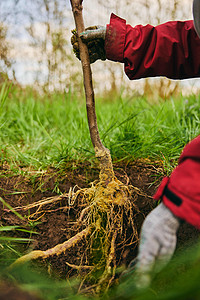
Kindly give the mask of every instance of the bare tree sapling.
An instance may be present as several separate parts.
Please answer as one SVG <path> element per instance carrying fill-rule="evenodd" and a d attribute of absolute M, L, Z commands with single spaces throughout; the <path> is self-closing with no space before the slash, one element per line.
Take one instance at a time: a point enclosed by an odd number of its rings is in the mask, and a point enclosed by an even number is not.
<path fill-rule="evenodd" d="M 99 134 L 95 109 L 95 102 L 91 71 L 87 46 L 79 39 L 79 34 L 84 30 L 84 26 L 82 14 L 82 0 L 70 0 L 75 21 L 78 38 L 83 75 L 86 100 L 87 116 L 91 140 L 94 147 L 96 157 L 98 158 L 100 165 L 99 181 L 91 183 L 91 187 L 77 190 L 74 194 L 69 191 L 69 193 L 49 199 L 38 201 L 39 202 L 21 208 L 25 210 L 38 207 L 37 212 L 48 203 L 62 199 L 62 197 L 69 197 L 72 204 L 76 202 L 80 203 L 80 207 L 84 207 L 77 218 L 77 223 L 79 226 L 79 232 L 63 243 L 45 251 L 35 250 L 17 259 L 11 267 L 13 267 L 17 264 L 34 259 L 43 258 L 43 259 L 53 255 L 59 255 L 74 246 L 78 247 L 80 240 L 85 244 L 85 249 L 88 249 L 87 263 L 89 262 L 93 269 L 85 276 L 93 278 L 92 270 L 100 274 L 96 280 L 95 287 L 96 293 L 107 290 L 114 279 L 117 265 L 117 249 L 120 249 L 120 257 L 125 249 L 131 245 L 136 245 L 138 240 L 137 233 L 134 222 L 134 214 L 138 212 L 135 203 L 138 193 L 138 189 L 123 183 L 117 179 L 114 173 L 110 152 L 102 143 Z M 98 259 L 93 260 L 95 248 L 98 248 L 100 253 Z M 88 266 L 81 266 L 78 268 L 87 268 Z"/>

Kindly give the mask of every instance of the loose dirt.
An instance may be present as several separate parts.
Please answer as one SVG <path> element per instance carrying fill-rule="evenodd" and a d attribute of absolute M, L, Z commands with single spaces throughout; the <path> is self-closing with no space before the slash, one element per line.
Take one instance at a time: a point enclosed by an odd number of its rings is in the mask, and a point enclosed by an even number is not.
<path fill-rule="evenodd" d="M 0 300 L 43 300 L 36 295 L 33 294 L 35 293 L 30 293 L 22 290 L 18 287 L 12 284 L 8 284 L 7 282 L 1 282 L 0 285 Z"/>
<path fill-rule="evenodd" d="M 70 189 L 85 188 L 90 186 L 90 183 L 97 179 L 99 174 L 98 166 L 87 163 L 78 163 L 72 162 L 64 173 L 56 169 L 51 169 L 43 173 L 22 169 L 24 175 L 13 175 L 8 166 L 1 166 L 0 173 L 0 197 L 13 208 L 24 206 L 37 201 L 62 194 L 68 193 Z M 45 250 L 65 241 L 76 234 L 78 229 L 77 220 L 83 207 L 81 207 L 77 201 L 69 211 L 69 202 L 68 196 L 43 207 L 39 213 L 35 214 L 38 207 L 26 211 L 20 210 L 16 211 L 26 218 L 22 220 L 0 202 L 0 225 L 6 226 L 11 225 L 16 225 L 29 230 L 31 228 L 39 233 L 31 236 L 33 241 L 23 248 L 23 254 L 38 249 Z M 160 163 L 153 163 L 147 160 L 128 163 L 114 163 L 114 169 L 116 177 L 124 183 L 127 183 L 135 187 L 138 191 L 137 196 L 132 199 L 137 207 L 134 213 L 134 224 L 139 234 L 144 217 L 157 205 L 152 198 L 155 191 L 165 173 Z M 54 256 L 41 263 L 47 269 L 50 274 L 55 274 L 60 278 L 83 277 L 89 272 L 90 262 L 88 259 L 88 253 L 89 249 L 85 249 L 84 243 L 80 242 L 74 247 L 58 256 Z M 138 239 L 125 246 L 116 248 L 116 263 L 117 267 L 123 266 L 125 268 L 137 254 Z M 199 232 L 195 229 L 187 224 L 183 224 L 180 229 L 178 235 L 178 245 L 177 249 L 190 245 L 198 238 Z M 16 231 L 12 234 L 17 237 L 25 237 L 29 238 L 30 234 L 18 231 Z M 127 233 L 126 237 L 132 238 Z"/>

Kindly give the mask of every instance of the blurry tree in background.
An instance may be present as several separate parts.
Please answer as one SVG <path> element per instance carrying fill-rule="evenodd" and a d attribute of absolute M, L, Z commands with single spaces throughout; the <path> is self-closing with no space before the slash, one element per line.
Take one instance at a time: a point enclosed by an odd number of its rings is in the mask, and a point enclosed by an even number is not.
<path fill-rule="evenodd" d="M 25 84 L 36 85 L 50 91 L 57 90 L 67 90 L 72 89 L 78 91 L 82 90 L 82 76 L 79 63 L 73 54 L 70 42 L 71 31 L 74 27 L 74 22 L 72 16 L 71 8 L 68 0 L 0 0 L 0 39 L 1 67 L 13 79 L 15 70 L 17 80 Z M 142 24 L 144 25 L 148 23 L 155 25 L 170 20 L 178 19 L 180 20 L 192 18 L 192 1 L 184 0 L 133 0 L 120 0 L 116 1 L 112 0 L 93 0 L 91 5 L 91 0 L 84 0 L 84 17 L 86 26 L 99 24 L 104 25 L 108 23 L 111 11 L 123 18 L 131 25 Z M 106 61 L 105 63 L 97 62 L 92 66 L 93 72 L 94 82 L 98 82 L 96 90 L 117 92 L 124 87 L 127 93 L 133 93 L 133 90 L 139 89 L 140 93 L 150 93 L 151 87 L 156 81 L 156 89 L 161 97 L 167 96 L 167 90 L 171 92 L 177 89 L 178 84 L 173 82 L 171 88 L 168 80 L 163 78 L 159 80 L 142 80 L 136 83 L 129 81 L 124 73 L 122 64 Z"/>
<path fill-rule="evenodd" d="M 9 58 L 9 43 L 7 39 L 7 27 L 2 23 L 0 23 L 0 83 L 6 76 L 7 78 L 7 74 L 11 68 L 12 63 L 10 59 Z M 14 69 L 13 71 L 13 78 L 14 76 Z"/>
<path fill-rule="evenodd" d="M 4 20 L 8 30 L 4 36 L 7 44 L 9 40 L 10 52 L 4 56 L 9 61 L 10 56 L 13 60 L 9 67 L 16 71 L 16 76 L 18 81 L 27 84 L 34 84 L 46 91 L 61 90 L 68 90 L 72 87 L 78 91 L 83 88 L 80 86 L 81 74 L 78 67 L 78 63 L 72 52 L 70 41 L 70 33 L 73 26 L 72 21 L 69 27 L 69 19 L 68 21 L 69 10 L 67 9 L 66 0 L 34 0 L 36 1 L 27 0 L 26 3 L 22 0 L 1 0 L 0 5 L 0 21 Z"/>
<path fill-rule="evenodd" d="M 49 91 L 58 90 L 69 89 L 71 84 L 77 88 L 80 86 L 81 74 L 75 66 L 76 59 L 72 54 L 71 46 L 68 38 L 70 29 L 65 27 L 67 22 L 65 13 L 66 11 L 66 0 L 38 0 L 34 2 L 37 14 L 41 18 L 38 24 L 33 22 L 28 26 L 26 28 L 30 35 L 32 41 L 31 46 L 38 49 L 38 62 L 40 66 L 35 78 L 35 83 L 40 84 L 41 80 L 44 82 L 43 87 Z M 45 72 L 41 72 L 42 69 Z"/>

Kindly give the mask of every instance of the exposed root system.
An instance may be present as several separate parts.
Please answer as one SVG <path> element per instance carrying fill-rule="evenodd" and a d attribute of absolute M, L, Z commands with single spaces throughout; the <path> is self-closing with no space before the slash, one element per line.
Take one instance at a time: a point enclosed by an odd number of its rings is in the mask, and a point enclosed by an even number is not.
<path fill-rule="evenodd" d="M 73 247 L 79 247 L 79 242 L 85 243 L 85 248 L 88 249 L 87 254 L 87 260 L 90 265 L 72 265 L 66 262 L 71 268 L 88 270 L 83 281 L 87 278 L 96 276 L 95 283 L 96 294 L 107 290 L 114 280 L 117 266 L 116 261 L 116 250 L 132 244 L 137 243 L 138 237 L 136 228 L 134 224 L 134 216 L 137 212 L 137 208 L 135 205 L 135 201 L 140 191 L 132 186 L 125 185 L 115 177 L 110 181 L 105 181 L 93 182 L 90 188 L 80 189 L 70 189 L 69 193 L 58 196 L 45 199 L 30 205 L 16 208 L 26 210 L 36 208 L 36 210 L 29 218 L 34 221 L 39 219 L 43 215 L 49 211 L 45 210 L 45 206 L 57 201 L 63 200 L 63 198 L 67 199 L 68 206 L 61 207 L 69 212 L 78 201 L 78 206 L 82 206 L 83 208 L 77 217 L 77 227 L 79 232 L 63 243 L 45 251 L 35 250 L 17 259 L 11 267 L 35 259 L 45 259 L 51 256 L 63 254 L 69 249 Z"/>
<path fill-rule="evenodd" d="M 52 248 L 45 251 L 37 250 L 35 250 L 21 257 L 14 262 L 10 267 L 11 268 L 12 268 L 16 265 L 27 262 L 28 261 L 40 258 L 44 259 L 54 255 L 59 255 L 75 245 L 82 239 L 88 235 L 90 231 L 90 227 L 87 227 L 87 228 L 78 233 L 74 236 L 68 240 L 61 244 L 59 244 Z"/>

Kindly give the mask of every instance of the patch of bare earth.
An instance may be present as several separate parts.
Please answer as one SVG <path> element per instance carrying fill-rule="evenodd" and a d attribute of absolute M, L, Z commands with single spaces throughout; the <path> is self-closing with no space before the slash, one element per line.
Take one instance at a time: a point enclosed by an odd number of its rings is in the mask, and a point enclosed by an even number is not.
<path fill-rule="evenodd" d="M 16 211 L 25 217 L 23 221 L 4 205 L 0 202 L 0 225 L 18 225 L 24 228 L 30 229 L 29 223 L 35 224 L 34 230 L 40 234 L 32 236 L 33 241 L 26 246 L 25 253 L 30 252 L 30 250 L 46 250 L 69 239 L 83 229 L 77 221 L 80 216 L 81 212 L 84 208 L 84 204 L 77 200 L 69 209 L 69 192 L 71 193 L 73 189 L 90 187 L 90 183 L 98 179 L 98 167 L 92 166 L 88 163 L 82 163 L 66 169 L 65 175 L 57 170 L 52 169 L 42 174 L 32 172 L 25 176 L 18 175 L 14 176 L 7 167 L 1 167 L 0 174 L 0 197 L 13 208 L 22 207 L 40 200 L 51 199 L 50 197 L 55 197 L 62 195 L 58 200 L 48 203 L 44 206 L 38 206 L 25 211 L 21 209 Z M 157 205 L 153 201 L 152 197 L 164 174 L 162 167 L 158 164 L 147 161 L 136 161 L 129 163 L 118 163 L 114 164 L 114 169 L 116 177 L 122 182 L 133 186 L 136 192 L 130 199 L 136 208 L 133 214 L 134 218 L 133 223 L 139 234 L 144 217 Z M 90 258 L 90 249 L 86 247 L 84 241 L 81 241 L 73 247 L 58 256 L 54 255 L 43 262 L 44 266 L 51 273 L 55 273 L 61 278 L 70 278 L 74 276 L 82 279 L 87 276 L 91 266 L 95 264 L 95 251 Z M 132 240 L 132 232 L 129 227 L 130 223 L 126 216 L 122 229 L 125 233 L 117 240 L 116 259 L 116 266 L 127 266 L 137 253 L 138 239 Z M 199 234 L 197 230 L 187 224 L 183 224 L 178 234 L 178 248 L 182 247 L 193 242 Z M 28 233 L 17 231 L 14 233 L 16 237 L 29 237 Z M 98 249 L 96 249 L 96 255 L 98 258 Z M 127 239 L 125 243 L 123 239 Z"/>
<path fill-rule="evenodd" d="M 6 282 L 1 282 L 0 285 L 0 300 L 42 300 L 38 296 L 33 293 L 30 293 L 22 290 L 17 286 L 12 285 L 14 284 L 10 284 Z"/>

